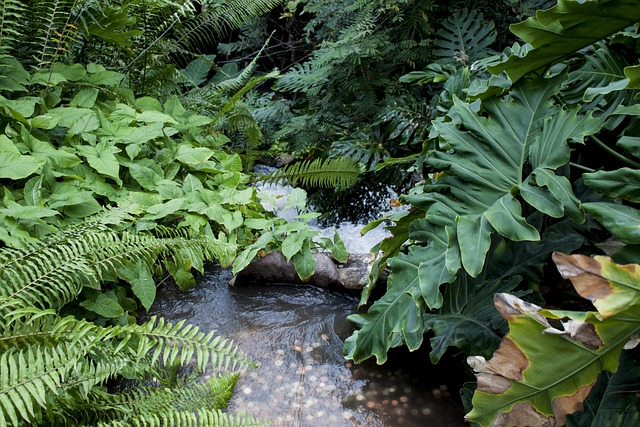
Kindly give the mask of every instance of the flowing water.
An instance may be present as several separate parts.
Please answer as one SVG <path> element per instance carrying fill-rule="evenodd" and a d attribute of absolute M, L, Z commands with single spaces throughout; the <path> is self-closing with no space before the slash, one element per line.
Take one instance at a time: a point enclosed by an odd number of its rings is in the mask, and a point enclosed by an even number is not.
<path fill-rule="evenodd" d="M 389 358 L 401 361 L 394 366 L 378 366 L 372 362 L 355 365 L 345 360 L 342 354 L 344 340 L 353 330 L 346 317 L 357 310 L 358 297 L 306 286 L 278 285 L 247 287 L 229 287 L 231 273 L 210 265 L 198 286 L 185 293 L 170 285 L 161 286 L 151 313 L 161 315 L 170 321 L 186 320 L 205 331 L 216 330 L 224 337 L 232 339 L 259 366 L 244 374 L 239 381 L 229 408 L 234 413 L 247 413 L 269 421 L 272 426 L 318 427 L 363 426 L 463 426 L 463 412 L 457 396 L 457 384 L 449 390 L 451 383 L 442 368 L 429 366 L 427 354 Z M 387 234 L 381 227 L 363 238 L 358 234 L 362 225 L 343 223 L 336 227 L 351 252 L 365 253 Z M 259 191 L 269 191 L 286 197 L 290 187 L 262 186 Z M 279 216 L 291 219 L 296 213 L 279 210 Z M 318 230 L 332 238 L 333 228 Z M 278 205 L 282 206 L 285 200 L 279 200 Z"/>
<path fill-rule="evenodd" d="M 408 363 L 414 368 L 376 366 L 373 362 L 354 366 L 342 357 L 343 340 L 353 331 L 345 316 L 354 313 L 358 298 L 307 286 L 274 285 L 259 287 L 230 287 L 227 283 L 232 274 L 211 265 L 198 286 L 185 293 L 172 286 L 162 286 L 150 315 L 158 314 L 173 322 L 184 319 L 206 331 L 217 330 L 222 336 L 234 340 L 259 366 L 246 372 L 239 381 L 229 409 L 235 413 L 247 413 L 270 421 L 272 426 L 437 426 L 462 426 L 462 410 L 457 403 L 457 390 L 449 390 L 447 385 L 425 379 L 420 370 L 427 366 L 425 355 Z"/>

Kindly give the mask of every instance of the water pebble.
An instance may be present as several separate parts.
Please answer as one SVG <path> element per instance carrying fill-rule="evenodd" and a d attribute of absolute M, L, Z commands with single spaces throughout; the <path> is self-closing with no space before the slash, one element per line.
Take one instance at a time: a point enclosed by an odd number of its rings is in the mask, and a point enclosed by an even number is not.
<path fill-rule="evenodd" d="M 422 414 L 426 416 L 426 415 L 430 415 L 431 413 L 431 409 L 429 408 L 423 408 L 421 412 L 422 412 Z"/>
<path fill-rule="evenodd" d="M 249 387 L 246 387 L 242 390 L 244 394 L 250 394 L 252 391 L 253 390 Z"/>
<path fill-rule="evenodd" d="M 276 360 L 274 363 L 275 366 L 282 366 L 284 363 L 284 361 L 282 360 Z"/>
<path fill-rule="evenodd" d="M 400 402 L 404 403 L 408 402 L 408 397 L 406 396 L 402 396 L 399 398 Z"/>
<path fill-rule="evenodd" d="M 329 340 L 329 336 L 326 334 L 322 334 L 321 337 L 322 340 L 327 341 Z"/>

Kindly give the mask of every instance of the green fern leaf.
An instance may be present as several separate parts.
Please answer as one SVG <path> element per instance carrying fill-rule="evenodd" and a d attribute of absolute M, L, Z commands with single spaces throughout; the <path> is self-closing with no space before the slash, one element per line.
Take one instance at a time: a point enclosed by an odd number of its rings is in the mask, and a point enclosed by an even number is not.
<path fill-rule="evenodd" d="M 347 188 L 355 184 L 358 177 L 362 172 L 360 165 L 356 162 L 347 157 L 335 159 L 318 159 L 311 161 L 299 162 L 277 170 L 261 180 L 267 183 L 281 183 L 286 182 L 294 186 L 298 184 L 311 187 L 338 188 Z"/>

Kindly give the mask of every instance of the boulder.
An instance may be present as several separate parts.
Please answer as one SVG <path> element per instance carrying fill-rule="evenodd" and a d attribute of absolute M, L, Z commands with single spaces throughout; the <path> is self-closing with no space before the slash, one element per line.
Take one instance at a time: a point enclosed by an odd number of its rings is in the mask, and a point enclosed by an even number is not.
<path fill-rule="evenodd" d="M 316 270 L 314 274 L 306 283 L 315 286 L 327 289 L 350 291 L 359 291 L 367 284 L 372 262 L 374 258 L 373 254 L 350 254 L 347 263 L 339 263 L 328 253 L 317 253 L 313 255 L 316 261 Z M 234 286 L 279 283 L 299 284 L 303 283 L 297 275 L 293 262 L 287 262 L 283 254 L 279 252 L 271 252 L 263 257 L 255 259 L 244 269 L 237 274 L 228 284 Z"/>

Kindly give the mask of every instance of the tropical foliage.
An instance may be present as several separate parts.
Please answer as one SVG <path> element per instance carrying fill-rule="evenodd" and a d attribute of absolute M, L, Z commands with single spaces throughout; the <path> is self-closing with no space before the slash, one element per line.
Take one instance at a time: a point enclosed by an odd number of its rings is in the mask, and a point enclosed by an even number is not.
<path fill-rule="evenodd" d="M 380 364 L 386 361 L 389 348 L 405 345 L 412 351 L 423 345 L 425 334 L 430 333 L 431 359 L 435 364 L 452 345 L 472 356 L 491 357 L 507 327 L 519 340 L 526 336 L 542 348 L 559 348 L 547 340 L 522 323 L 533 316 L 529 307 L 515 312 L 513 297 L 501 297 L 499 311 L 490 308 L 494 293 L 514 292 L 532 302 L 552 296 L 555 285 L 542 286 L 553 277 L 543 268 L 553 251 L 569 252 L 579 250 L 598 253 L 600 243 L 611 235 L 619 245 L 610 255 L 622 262 L 638 262 L 636 230 L 639 216 L 637 201 L 637 104 L 633 75 L 638 56 L 634 26 L 639 4 L 615 1 L 589 2 L 561 1 L 555 7 L 511 28 L 532 45 L 514 45 L 498 55 L 447 70 L 437 62 L 402 79 L 424 85 L 444 80 L 439 114 L 432 123 L 431 139 L 420 159 L 428 175 L 402 199 L 412 207 L 407 213 L 390 215 L 392 235 L 373 249 L 383 253 L 376 263 L 361 302 L 367 312 L 352 317 L 361 328 L 346 343 L 348 357 L 358 361 L 374 356 Z M 556 422 L 562 422 L 565 415 L 579 410 L 592 387 L 568 390 L 553 377 L 539 373 L 557 354 L 525 350 L 536 379 L 508 376 L 511 384 L 495 378 L 499 392 L 480 393 L 494 385 L 490 367 L 499 367 L 502 353 L 513 356 L 503 340 L 495 360 L 479 366 L 481 376 L 469 419 L 484 425 L 513 425 L 531 416 L 531 406 L 544 417 L 557 417 Z M 600 365 L 615 373 L 621 347 L 638 326 L 613 331 L 615 344 L 598 347 L 608 355 L 606 364 L 601 357 L 590 366 Z M 566 407 L 555 414 L 527 386 L 551 396 L 566 396 Z M 388 266 L 391 271 L 384 296 L 374 301 L 368 299 L 381 271 Z M 592 385 L 601 369 L 595 369 L 589 379 L 574 370 L 572 384 Z M 591 15 L 620 17 L 595 31 Z M 556 319 L 580 317 L 554 311 Z M 376 220 L 365 231 L 382 223 Z M 594 158 L 595 151 L 607 157 Z M 498 311 L 510 322 L 507 326 Z M 580 357 L 577 350 L 570 360 Z"/>
<path fill-rule="evenodd" d="M 27 423 L 67 426 L 70 419 L 79 425 L 172 425 L 182 419 L 191 421 L 193 425 L 220 425 L 235 422 L 256 423 L 248 418 L 236 418 L 221 412 L 232 392 L 239 372 L 251 363 L 231 343 L 183 322 L 173 325 L 155 317 L 141 325 L 125 323 L 107 327 L 73 316 L 60 314 L 63 308 L 77 299 L 82 292 L 93 293 L 79 304 L 107 319 L 123 315 L 122 305 L 136 305 L 118 285 L 105 293 L 99 292 L 104 278 L 121 276 L 130 282 L 135 293 L 146 308 L 154 299 L 155 287 L 150 271 L 158 257 L 183 252 L 211 256 L 212 252 L 221 253 L 217 242 L 183 237 L 161 238 L 143 234 L 137 235 L 112 230 L 106 223 L 118 224 L 117 216 L 111 214 L 110 219 L 105 216 L 64 229 L 24 249 L 0 249 L 0 304 L 2 332 L 0 366 L 0 425 L 23 425 Z M 205 382 L 177 381 L 166 373 L 192 362 L 193 357 L 199 373 L 211 368 L 218 372 Z M 105 386 L 108 380 L 118 377 L 141 381 L 122 392 L 112 392 Z"/>

